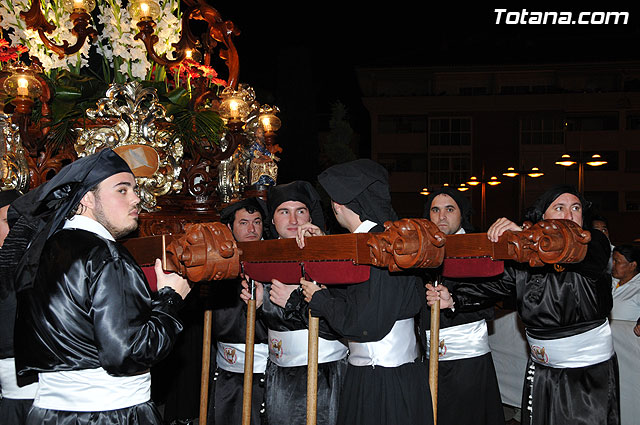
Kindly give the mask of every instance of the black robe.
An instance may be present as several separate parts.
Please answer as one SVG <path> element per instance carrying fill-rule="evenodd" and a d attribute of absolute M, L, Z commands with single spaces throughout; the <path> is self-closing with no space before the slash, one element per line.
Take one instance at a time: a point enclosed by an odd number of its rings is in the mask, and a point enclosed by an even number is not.
<path fill-rule="evenodd" d="M 246 335 L 246 304 L 240 299 L 241 285 L 239 279 L 211 282 L 209 299 L 212 303 L 213 316 L 212 335 L 215 341 L 230 343 L 245 343 Z M 217 367 L 210 395 L 207 424 L 241 424 L 242 418 L 243 382 L 245 374 L 230 372 Z M 252 389 L 252 400 L 251 425 L 258 425 L 263 422 L 264 404 L 264 390 L 265 386 L 263 373 L 254 373 Z M 267 344 L 267 331 L 263 323 L 257 320 L 255 326 L 255 344 Z"/>
<path fill-rule="evenodd" d="M 304 425 L 306 421 L 307 366 L 280 367 L 268 360 L 265 379 L 266 383 L 266 391 L 265 398 L 267 421 L 271 424 L 285 423 L 291 425 Z M 308 329 L 308 305 L 304 300 L 301 292 L 297 290 L 292 293 L 284 309 L 272 303 L 270 299 L 271 283 L 265 283 L 264 288 L 263 304 L 259 312 L 259 317 L 264 323 L 267 328 L 277 331 L 290 331 Z M 317 424 L 322 425 L 335 425 L 337 418 L 339 399 L 347 366 L 346 359 L 318 364 Z M 319 336 L 329 340 L 335 340 L 340 337 L 328 325 L 324 320 L 320 320 L 320 327 Z"/>
<path fill-rule="evenodd" d="M 421 280 L 416 276 L 400 273 L 393 273 L 371 266 L 370 279 L 365 282 L 341 287 L 333 286 L 315 293 L 309 305 L 313 314 L 325 318 L 332 328 L 350 341 L 359 342 L 379 341 L 387 335 L 398 320 L 419 317 L 421 324 L 417 330 L 424 350 L 426 319 L 425 291 Z M 427 366 L 420 358 L 414 362 L 404 364 L 398 367 L 388 367 L 348 366 L 338 412 L 338 424 L 345 425 L 394 424 L 409 424 L 416 425 L 433 423 L 433 414 L 429 389 Z"/>
<path fill-rule="evenodd" d="M 556 339 L 579 334 L 603 325 L 612 306 L 611 277 L 606 271 L 610 248 L 608 241 L 600 231 L 591 230 L 592 237 L 585 259 L 577 264 L 569 264 L 556 267 L 550 265 L 538 268 L 532 268 L 522 264 L 507 266 L 501 280 L 474 285 L 462 284 L 457 287 L 454 296 L 456 309 L 464 309 L 495 301 L 495 297 L 515 295 L 517 310 L 528 334 L 537 339 Z M 522 409 L 522 423 L 539 425 L 548 424 L 600 424 L 614 425 L 620 423 L 618 372 L 617 358 L 615 354 L 608 360 L 591 366 L 576 368 L 553 368 L 540 365 L 529 359 L 523 394 Z"/>
<path fill-rule="evenodd" d="M 183 299 L 173 289 L 166 287 L 152 295 L 142 271 L 126 249 L 119 244 L 84 230 L 60 230 L 46 241 L 34 286 L 17 293 L 18 304 L 15 331 L 16 368 L 19 375 L 28 375 L 40 372 L 75 371 L 102 367 L 108 373 L 115 376 L 130 376 L 146 372 L 150 367 L 168 354 L 182 326 L 176 317 Z M 160 424 L 161 418 L 153 403 L 149 401 L 131 407 L 103 412 L 66 412 L 33 407 L 29 415 L 28 424 L 80 423 L 104 424 L 119 423 Z"/>
<path fill-rule="evenodd" d="M 505 423 L 504 413 L 492 356 L 490 352 L 483 355 L 466 359 L 439 361 L 438 366 L 438 425 L 489 425 Z M 440 329 L 476 322 L 480 320 L 492 320 L 494 316 L 494 307 L 487 307 L 477 311 L 455 312 L 448 310 L 442 310 L 440 314 Z M 452 292 L 456 292 L 456 287 L 460 282 L 453 279 L 443 279 L 442 283 Z M 427 333 L 430 329 L 430 320 L 427 324 Z M 466 407 L 460 410 L 461 405 Z"/>
<path fill-rule="evenodd" d="M 13 338 L 16 308 L 16 297 L 15 292 L 11 291 L 4 298 L 0 299 L 0 338 L 0 359 L 7 359 L 14 358 Z M 34 399 L 10 399 L 5 396 L 0 399 L 0 423 L 20 425 L 25 423 L 26 418 Z M 34 383 L 38 378 L 32 377 L 29 379 L 22 379 L 18 380 L 18 386 L 22 386 Z M 3 382 L 0 378 L 0 388 Z"/>

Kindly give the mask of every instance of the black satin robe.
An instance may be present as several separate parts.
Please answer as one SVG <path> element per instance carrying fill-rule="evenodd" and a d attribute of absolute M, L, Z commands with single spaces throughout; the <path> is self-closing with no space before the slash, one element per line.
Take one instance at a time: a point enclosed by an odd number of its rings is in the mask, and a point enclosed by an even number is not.
<path fill-rule="evenodd" d="M 20 376 L 43 372 L 81 370 L 101 367 L 113 376 L 128 376 L 144 372 L 169 353 L 177 334 L 183 329 L 176 316 L 182 299 L 173 289 L 166 287 L 152 295 L 143 273 L 127 250 L 118 243 L 106 240 L 95 234 L 84 230 L 61 230 L 52 236 L 45 245 L 34 286 L 17 294 L 18 302 L 15 333 L 16 368 Z M 126 408 L 111 412 L 119 418 L 135 416 L 141 418 L 138 423 L 156 423 L 159 418 L 152 402 L 141 404 L 130 413 Z M 37 416 L 31 423 L 59 420 L 63 424 L 67 419 L 66 412 L 49 411 L 45 409 L 34 409 Z M 109 423 L 117 417 L 104 412 L 104 422 L 89 420 L 94 423 Z M 81 423 L 89 419 L 76 412 L 74 416 Z"/>
<path fill-rule="evenodd" d="M 291 425 L 304 425 L 306 421 L 307 366 L 287 367 L 280 367 L 269 361 L 267 367 L 265 379 L 266 383 L 266 410 L 267 422 L 271 424 L 285 423 Z M 288 331 L 308 329 L 308 305 L 304 300 L 301 292 L 297 290 L 292 293 L 285 307 L 281 308 L 271 302 L 270 297 L 271 284 L 267 282 L 264 286 L 263 302 L 258 316 L 268 329 L 279 331 Z M 346 359 L 318 364 L 318 376 L 317 421 L 318 425 L 335 425 L 338 412 L 338 404 L 347 366 Z M 339 340 L 339 336 L 321 318 L 319 336 L 329 340 Z"/>
<path fill-rule="evenodd" d="M 396 321 L 415 317 L 419 318 L 419 343 L 424 352 L 427 310 L 423 283 L 418 277 L 400 273 L 390 273 L 386 270 L 371 267 L 370 279 L 365 282 L 341 287 L 333 286 L 315 293 L 309 305 L 313 314 L 326 319 L 329 325 L 348 340 L 358 342 L 369 342 L 381 340 L 389 333 Z M 338 411 L 338 424 L 344 425 L 371 424 L 387 425 L 406 424 L 419 425 L 432 423 L 433 415 L 428 384 L 428 371 L 425 362 L 418 360 L 394 368 L 388 367 L 348 366 Z"/>
<path fill-rule="evenodd" d="M 246 304 L 240 299 L 241 284 L 239 279 L 211 283 L 210 293 L 208 297 L 212 304 L 213 317 L 212 334 L 215 341 L 230 343 L 245 343 L 247 318 Z M 215 373 L 210 396 L 207 425 L 233 423 L 242 423 L 242 415 L 243 385 L 244 374 L 226 371 L 218 367 Z M 265 382 L 264 373 L 254 373 L 252 389 L 252 400 L 251 425 L 257 425 L 263 423 Z M 261 321 L 256 320 L 255 329 L 255 344 L 267 344 L 267 329 Z"/>
<path fill-rule="evenodd" d="M 606 271 L 611 246 L 605 236 L 597 230 L 591 230 L 592 238 L 585 258 L 581 263 L 564 265 L 558 268 L 551 266 L 532 268 L 522 264 L 507 266 L 501 280 L 474 285 L 462 284 L 455 289 L 454 296 L 456 309 L 465 309 L 493 301 L 498 297 L 516 295 L 516 308 L 527 331 L 533 337 L 539 339 L 554 339 L 578 334 L 595 328 L 603 324 L 612 306 L 611 277 Z M 577 368 L 550 368 L 529 361 L 524 386 L 522 408 L 522 423 L 539 425 L 568 423 L 589 425 L 602 424 L 612 425 L 620 423 L 618 370 L 616 354 L 609 360 L 592 366 Z"/>
<path fill-rule="evenodd" d="M 14 358 L 13 338 L 16 308 L 16 297 L 14 292 L 9 292 L 6 297 L 0 300 L 0 359 Z M 11 399 L 4 397 L 0 399 L 0 424 L 9 424 L 20 425 L 24 424 L 27 416 L 32 404 L 33 399 Z M 27 385 L 36 381 L 38 378 L 32 377 L 27 379 L 20 378 L 18 381 L 19 386 Z M 3 382 L 0 379 L 0 388 Z"/>
<path fill-rule="evenodd" d="M 465 359 L 442 361 L 438 362 L 438 425 L 489 425 L 505 423 L 504 413 L 493 360 L 490 352 L 481 356 Z M 476 322 L 483 319 L 487 321 L 494 319 L 494 306 L 475 311 L 455 312 L 448 310 L 442 310 L 440 314 L 440 329 Z M 444 279 L 440 282 L 452 292 L 456 292 L 456 288 L 460 282 L 452 279 Z M 430 331 L 430 321 L 427 321 L 427 331 Z M 460 410 L 461 405 L 466 407 Z"/>

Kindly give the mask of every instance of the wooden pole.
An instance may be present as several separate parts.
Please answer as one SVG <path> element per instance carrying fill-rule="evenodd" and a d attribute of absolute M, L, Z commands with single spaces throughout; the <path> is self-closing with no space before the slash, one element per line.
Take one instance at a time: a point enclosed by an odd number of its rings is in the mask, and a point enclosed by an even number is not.
<path fill-rule="evenodd" d="M 201 387 L 199 423 L 206 424 L 207 420 L 207 414 L 208 404 L 210 368 L 212 319 L 212 310 L 205 310 L 204 317 L 203 343 L 202 358 Z"/>
<path fill-rule="evenodd" d="M 307 408 L 306 425 L 316 425 L 317 417 L 317 390 L 318 368 L 318 347 L 319 325 L 319 318 L 311 316 L 311 312 L 309 310 L 309 322 L 308 345 L 308 366 L 307 389 Z"/>
<path fill-rule="evenodd" d="M 255 283 L 250 280 L 252 298 L 248 301 L 247 308 L 246 335 L 246 343 L 244 371 L 243 394 L 242 425 L 250 425 L 251 421 L 252 395 L 253 372 L 254 358 L 255 326 L 256 307 L 255 292 Z"/>
<path fill-rule="evenodd" d="M 438 300 L 431 306 L 430 327 L 430 345 L 429 368 L 429 383 L 432 401 L 434 425 L 437 425 L 437 407 L 438 385 L 438 371 L 439 349 L 439 338 L 440 316 L 440 301 Z M 437 286 L 437 282 L 435 282 L 433 286 Z"/>

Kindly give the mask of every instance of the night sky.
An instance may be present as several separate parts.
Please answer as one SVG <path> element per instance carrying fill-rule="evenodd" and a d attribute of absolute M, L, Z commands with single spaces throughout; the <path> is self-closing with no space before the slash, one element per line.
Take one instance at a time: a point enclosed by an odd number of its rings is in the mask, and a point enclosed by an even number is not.
<path fill-rule="evenodd" d="M 616 7 L 608 1 L 607 8 L 587 6 L 580 8 L 547 8 L 534 3 L 534 7 L 524 7 L 529 11 L 628 11 L 630 15 L 628 25 L 496 25 L 496 8 L 504 7 L 510 12 L 523 10 L 521 6 L 482 6 L 464 7 L 457 2 L 447 6 L 435 6 L 430 2 L 420 3 L 428 9 L 423 12 L 410 8 L 405 2 L 399 3 L 401 10 L 384 7 L 361 7 L 355 10 L 350 2 L 310 3 L 291 8 L 277 2 L 248 6 L 244 4 L 214 4 L 224 18 L 233 21 L 242 33 L 235 39 L 240 57 L 240 81 L 255 87 L 259 102 L 279 105 L 283 124 L 278 141 L 284 149 L 280 166 L 280 183 L 299 178 L 313 179 L 319 171 L 313 157 L 317 154 L 317 133 L 326 130 L 332 103 L 339 100 L 347 106 L 351 125 L 360 136 L 359 156 L 368 156 L 369 126 L 368 114 L 363 105 L 354 70 L 361 66 L 415 66 L 532 63 L 639 59 L 640 55 L 640 10 L 636 13 L 627 6 Z M 339 5 L 351 7 L 349 11 L 341 9 Z"/>

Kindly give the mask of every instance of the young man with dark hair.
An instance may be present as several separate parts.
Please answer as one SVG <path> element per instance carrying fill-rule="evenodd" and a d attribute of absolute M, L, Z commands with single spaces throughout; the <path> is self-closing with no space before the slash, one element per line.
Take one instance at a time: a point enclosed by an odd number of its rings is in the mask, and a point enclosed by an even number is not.
<path fill-rule="evenodd" d="M 308 359 L 308 307 L 297 285 L 284 284 L 274 279 L 271 283 L 260 284 L 256 282 L 256 305 L 261 307 L 257 316 L 268 327 L 269 358 L 266 371 L 266 410 L 268 423 L 284 423 L 292 425 L 304 425 L 306 420 L 307 369 Z M 320 228 L 324 228 L 324 220 L 319 196 L 311 184 L 303 180 L 272 187 L 268 194 L 268 208 L 271 219 L 271 234 L 280 238 L 296 238 L 300 227 L 313 223 Z M 318 390 L 317 423 L 321 425 L 335 425 L 339 398 L 346 368 L 347 347 L 339 339 L 338 335 L 321 320 L 318 350 Z M 247 301 L 249 294 L 245 289 L 242 296 Z"/>
<path fill-rule="evenodd" d="M 142 271 L 128 251 L 115 240 L 137 229 L 139 199 L 135 191 L 136 181 L 127 163 L 109 148 L 98 153 L 72 162 L 48 182 L 14 202 L 16 225 L 30 241 L 28 248 L 20 255 L 14 275 L 18 302 L 15 336 L 16 367 L 20 376 L 38 374 L 39 388 L 27 421 L 31 424 L 89 423 L 94 424 L 161 424 L 161 417 L 150 397 L 150 367 L 168 354 L 182 326 L 176 317 L 177 310 L 190 289 L 188 282 L 176 274 L 164 274 L 159 259 L 155 264 L 158 292 L 152 294 Z M 20 236 L 16 236 L 11 242 L 19 245 Z"/>
<path fill-rule="evenodd" d="M 213 336 L 216 342 L 216 369 L 210 400 L 210 406 L 207 423 L 212 424 L 242 423 L 242 409 L 245 357 L 246 349 L 246 309 L 239 295 L 242 289 L 240 278 L 234 280 L 211 283 L 209 298 L 212 302 L 213 318 Z M 257 241 L 263 238 L 264 224 L 267 220 L 266 204 L 260 198 L 249 198 L 231 204 L 221 211 L 220 221 L 229 227 L 236 241 L 240 242 Z M 251 421 L 253 425 L 263 424 L 265 382 L 264 375 L 268 356 L 267 331 L 261 321 L 256 321 L 255 334 Z"/>
<path fill-rule="evenodd" d="M 494 307 L 490 306 L 476 311 L 461 312 L 441 311 L 439 341 L 446 349 L 440 353 L 438 367 L 438 424 L 443 425 L 488 425 L 504 423 L 504 413 L 496 375 L 488 339 L 488 331 L 486 321 L 494 319 Z M 448 187 L 444 187 L 431 193 L 425 202 L 425 215 L 447 235 L 468 233 L 472 231 L 471 220 L 472 209 L 469 200 L 457 190 Z M 440 269 L 425 272 L 432 282 L 436 279 L 454 293 L 459 280 L 436 276 Z M 427 340 L 431 332 L 427 329 Z M 428 347 L 427 356 L 431 353 Z M 462 404 L 465 408 L 459 409 Z"/>

